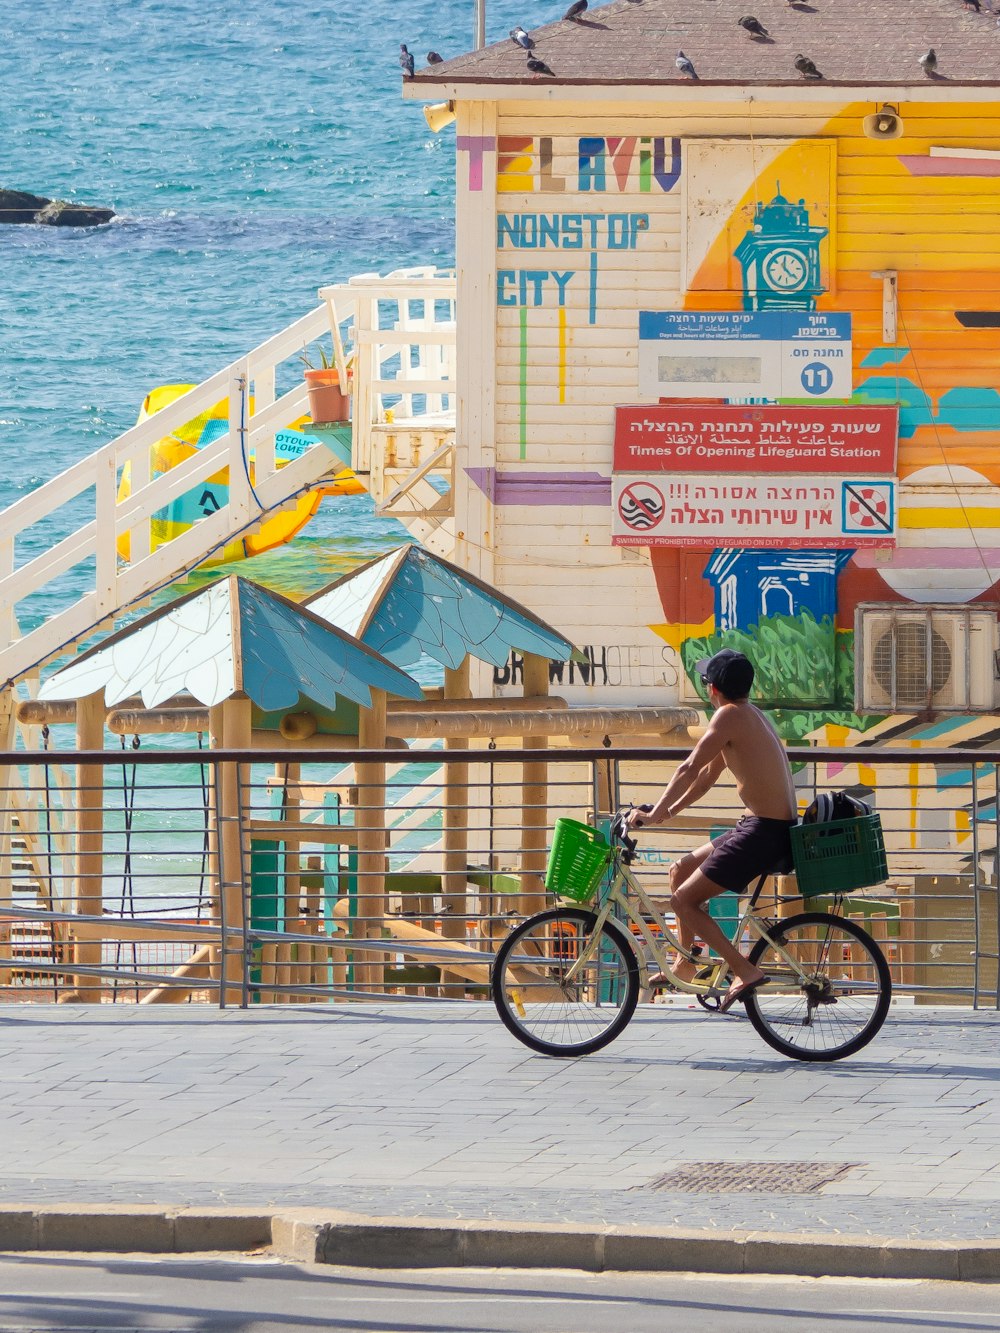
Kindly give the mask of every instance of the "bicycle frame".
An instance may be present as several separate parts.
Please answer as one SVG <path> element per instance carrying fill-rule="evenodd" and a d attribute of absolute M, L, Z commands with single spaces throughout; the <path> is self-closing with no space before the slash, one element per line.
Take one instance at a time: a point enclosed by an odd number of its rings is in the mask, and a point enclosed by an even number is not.
<path fill-rule="evenodd" d="M 699 969 L 709 975 L 703 979 L 689 982 L 677 977 L 668 961 L 666 949 L 673 948 L 686 960 L 698 963 L 698 957 L 685 949 L 666 922 L 662 922 L 663 940 L 658 941 L 644 916 L 662 921 L 662 915 L 620 854 L 616 852 L 613 878 L 600 906 L 590 940 L 565 974 L 565 982 L 572 982 L 580 969 L 589 964 L 598 946 L 602 927 L 611 917 L 615 907 L 620 907 L 628 921 L 636 927 L 661 971 L 677 990 L 700 996 L 712 995 L 720 992 L 720 983 L 728 972 L 728 964 L 719 958 L 704 964 Z M 766 925 L 753 911 L 767 874 L 760 877 L 737 923 L 733 938 L 740 939 L 747 928 L 766 941 L 802 983 L 809 983 L 810 977 L 787 951 L 773 939 Z"/>

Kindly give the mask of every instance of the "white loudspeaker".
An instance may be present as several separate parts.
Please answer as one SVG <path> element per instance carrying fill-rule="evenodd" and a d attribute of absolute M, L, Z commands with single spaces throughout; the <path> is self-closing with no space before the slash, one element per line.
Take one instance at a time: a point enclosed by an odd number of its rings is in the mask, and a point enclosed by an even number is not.
<path fill-rule="evenodd" d="M 425 106 L 423 112 L 428 125 L 432 132 L 437 133 L 457 119 L 453 102 L 449 101 Z"/>
<path fill-rule="evenodd" d="M 891 106 L 884 106 L 875 113 L 864 118 L 863 123 L 863 132 L 869 139 L 892 140 L 902 137 L 904 130 L 903 123 L 896 109 Z"/>

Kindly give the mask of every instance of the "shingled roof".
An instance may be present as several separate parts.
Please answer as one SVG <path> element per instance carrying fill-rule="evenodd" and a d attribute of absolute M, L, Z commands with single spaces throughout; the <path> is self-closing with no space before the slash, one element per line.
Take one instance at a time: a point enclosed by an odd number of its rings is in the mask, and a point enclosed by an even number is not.
<path fill-rule="evenodd" d="M 508 39 L 419 71 L 408 85 L 412 97 L 440 95 L 443 85 L 501 83 L 545 88 L 554 85 L 690 85 L 693 81 L 676 70 L 675 59 L 680 49 L 692 60 L 699 85 L 807 85 L 819 89 L 827 85 L 922 85 L 943 89 L 959 84 L 1000 85 L 1000 0 L 865 0 L 639 0 L 615 0 L 610 4 L 591 8 L 575 21 L 561 19 L 530 31 L 536 43 L 533 54 L 552 70 L 551 76 L 527 70 L 527 52 Z M 738 25 L 739 18 L 749 14 L 759 19 L 769 36 L 754 38 Z M 793 64 L 800 53 L 810 59 L 824 77 L 803 79 Z M 926 75 L 918 58 L 931 47 L 937 55 L 937 72 Z"/>

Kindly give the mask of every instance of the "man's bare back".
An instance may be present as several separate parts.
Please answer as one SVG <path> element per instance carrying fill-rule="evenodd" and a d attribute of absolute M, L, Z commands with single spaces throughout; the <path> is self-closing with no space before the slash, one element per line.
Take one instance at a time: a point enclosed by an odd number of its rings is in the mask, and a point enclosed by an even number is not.
<path fill-rule="evenodd" d="M 762 818 L 795 819 L 797 806 L 791 772 L 784 747 L 772 725 L 762 712 L 747 700 L 726 702 L 714 714 L 708 729 L 717 728 L 723 741 L 722 758 L 735 780 L 739 796 L 749 813 Z"/>

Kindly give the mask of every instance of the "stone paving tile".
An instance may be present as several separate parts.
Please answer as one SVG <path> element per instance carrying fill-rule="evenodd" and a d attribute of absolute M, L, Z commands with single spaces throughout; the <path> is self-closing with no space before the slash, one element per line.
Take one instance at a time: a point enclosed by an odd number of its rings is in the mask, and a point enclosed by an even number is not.
<path fill-rule="evenodd" d="M 743 1018 L 720 1021 L 698 1011 L 643 1008 L 616 1044 L 583 1061 L 553 1061 L 526 1051 L 500 1026 L 490 1006 L 405 1002 L 365 1010 L 298 1006 L 235 1010 L 0 1007 L 0 1052 L 11 1075 L 0 1083 L 5 1159 L 0 1198 L 4 1202 L 125 1202 L 319 1205 L 398 1215 L 708 1226 L 723 1230 L 772 1227 L 941 1238 L 1000 1237 L 1000 1016 L 952 1009 L 899 1008 L 872 1047 L 833 1067 L 790 1063 L 762 1045 Z M 676 1164 L 713 1161 L 848 1161 L 862 1165 L 815 1195 L 668 1194 L 649 1187 Z"/>

